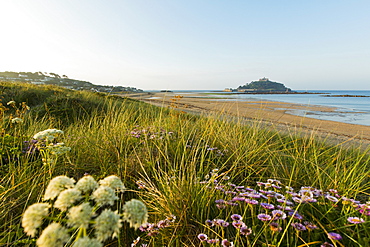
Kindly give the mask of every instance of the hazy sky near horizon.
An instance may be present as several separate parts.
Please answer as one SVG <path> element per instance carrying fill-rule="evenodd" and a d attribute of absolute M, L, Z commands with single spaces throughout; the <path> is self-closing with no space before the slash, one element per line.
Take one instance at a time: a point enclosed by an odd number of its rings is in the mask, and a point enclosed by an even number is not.
<path fill-rule="evenodd" d="M 245 0 L 224 1 L 218 0 L 98 0 L 1 0 L 0 5 L 1 14 L 0 19 L 1 35 L 0 42 L 0 71 L 33 72 L 51 72 L 102 85 L 130 86 L 146 90 L 157 89 L 223 89 L 227 87 L 235 88 L 246 83 L 264 77 L 282 83 L 294 90 L 325 89 L 337 89 L 370 90 L 370 0 L 312 0 L 308 1 L 268 0 L 255 1 Z"/>

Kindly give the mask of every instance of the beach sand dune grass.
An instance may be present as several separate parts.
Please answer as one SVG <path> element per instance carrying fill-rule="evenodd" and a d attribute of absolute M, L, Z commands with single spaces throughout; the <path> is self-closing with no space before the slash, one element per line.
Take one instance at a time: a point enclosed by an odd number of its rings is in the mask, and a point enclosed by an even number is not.
<path fill-rule="evenodd" d="M 285 133 L 277 131 L 274 124 L 265 122 L 258 118 L 225 115 L 228 107 L 220 108 L 207 101 L 198 107 L 204 109 L 210 104 L 208 114 L 191 114 L 185 111 L 192 110 L 189 106 L 182 108 L 178 104 L 193 104 L 185 101 L 185 97 L 169 102 L 173 104 L 169 108 L 163 99 L 152 103 L 167 107 L 158 107 L 135 100 L 88 93 L 84 92 L 86 96 L 80 98 L 102 104 L 102 111 L 86 109 L 87 114 L 78 121 L 65 121 L 65 116 L 56 114 L 53 118 L 39 116 L 36 122 L 32 111 L 26 115 L 22 124 L 12 125 L 4 131 L 11 135 L 20 137 L 19 142 L 14 144 L 13 149 L 23 147 L 23 141 L 30 141 L 36 132 L 57 127 L 65 131 L 58 141 L 63 143 L 72 150 L 56 158 L 53 163 L 45 163 L 41 154 L 25 155 L 21 151 L 15 156 L 8 156 L 2 161 L 0 181 L 0 212 L 1 244 L 10 245 L 30 240 L 19 226 L 23 211 L 30 205 L 40 201 L 46 186 L 52 177 L 62 175 L 73 177 L 76 181 L 87 173 L 98 179 L 114 174 L 122 178 L 128 190 L 121 198 L 124 202 L 134 197 L 143 200 L 149 208 L 149 222 L 157 222 L 171 215 L 177 216 L 175 223 L 162 231 L 155 238 L 142 234 L 142 240 L 154 246 L 199 246 L 198 234 L 207 229 L 204 221 L 221 217 L 230 217 L 232 211 L 219 209 L 215 202 L 223 194 L 214 188 L 210 189 L 215 179 L 225 182 L 225 186 L 232 184 L 247 186 L 254 186 L 256 182 L 272 179 L 280 180 L 284 184 L 298 189 L 303 186 L 315 187 L 323 190 L 336 189 L 342 196 L 366 200 L 370 190 L 369 155 L 358 148 L 343 149 L 342 145 L 331 145 L 321 141 L 312 130 L 297 136 L 296 126 L 289 126 Z M 345 244 L 349 246 L 356 241 L 358 235 L 365 239 L 367 232 L 365 227 L 356 230 L 345 224 L 347 215 L 344 211 L 339 211 L 331 204 L 317 204 L 305 207 L 305 217 L 321 224 L 317 239 L 322 242 L 326 241 L 326 232 L 335 229 L 347 235 Z M 140 234 L 125 226 L 120 233 L 120 246 L 128 246 Z M 303 244 L 302 237 L 286 225 L 289 239 L 281 236 L 282 246 L 287 243 Z M 260 232 L 254 240 L 257 247 L 275 240 Z M 268 225 L 261 225 L 253 215 L 249 223 L 255 222 L 254 228 L 267 230 Z M 241 241 L 235 234 L 228 230 L 224 233 L 229 237 Z M 117 239 L 106 244 L 118 245 Z M 247 214 L 250 208 L 240 208 Z M 2 150 L 9 147 L 2 142 Z M 123 204 L 118 202 L 117 209 Z M 89 104 L 83 106 L 88 109 Z"/>

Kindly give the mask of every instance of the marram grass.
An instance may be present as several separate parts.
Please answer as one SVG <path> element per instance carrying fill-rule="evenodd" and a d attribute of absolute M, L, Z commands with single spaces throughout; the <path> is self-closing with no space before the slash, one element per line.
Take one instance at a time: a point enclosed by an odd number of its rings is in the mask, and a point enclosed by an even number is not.
<path fill-rule="evenodd" d="M 76 201 L 59 200 L 53 208 L 53 215 L 59 215 L 59 225 L 51 226 L 62 230 L 65 237 L 61 241 L 67 246 L 87 243 L 99 245 L 91 239 L 97 236 L 93 226 L 101 213 L 110 206 L 114 209 L 105 216 L 117 220 L 111 227 L 114 235 L 99 235 L 102 244 L 106 246 L 330 246 L 366 246 L 369 242 L 369 160 L 368 151 L 357 148 L 347 149 L 320 141 L 314 134 L 302 137 L 293 132 L 282 134 L 257 122 L 246 125 L 244 120 L 227 118 L 219 115 L 207 115 L 197 116 L 167 108 L 161 108 L 124 98 L 85 92 L 76 92 L 55 87 L 39 87 L 31 85 L 4 83 L 1 120 L 3 130 L 1 136 L 0 199 L 0 245 L 11 246 L 37 245 L 41 232 L 28 237 L 21 223 L 27 208 L 36 203 L 43 203 L 43 196 L 51 179 L 60 176 L 66 176 L 78 181 L 87 175 L 97 181 L 112 175 L 123 180 L 126 193 L 116 195 L 107 205 L 99 205 L 98 213 L 91 217 L 92 222 L 84 221 L 84 231 L 77 231 L 78 236 L 68 231 L 68 216 L 83 208 L 94 207 L 92 201 L 81 201 L 78 192 L 67 192 L 75 195 Z M 121 222 L 113 212 L 120 212 L 131 198 L 143 202 L 148 211 L 147 224 Z M 53 148 L 46 149 L 43 143 L 33 139 L 35 134 L 48 129 L 58 129 L 65 133 L 49 143 Z M 13 100 L 17 106 L 22 107 L 22 101 L 31 109 L 18 113 L 6 104 Z M 65 154 L 50 151 L 56 147 L 70 147 Z M 70 202 L 78 208 L 69 213 Z M 48 224 L 44 221 L 40 227 L 46 228 Z M 23 120 L 11 122 L 15 117 Z"/>

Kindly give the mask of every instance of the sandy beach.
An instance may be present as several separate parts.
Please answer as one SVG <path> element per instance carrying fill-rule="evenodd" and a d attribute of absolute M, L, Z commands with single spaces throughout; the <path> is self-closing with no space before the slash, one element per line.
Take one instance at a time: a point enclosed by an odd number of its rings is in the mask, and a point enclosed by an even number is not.
<path fill-rule="evenodd" d="M 256 122 L 263 123 L 263 126 L 268 126 L 280 131 L 304 135 L 315 135 L 323 140 L 340 145 L 349 146 L 360 146 L 365 149 L 370 145 L 370 126 L 358 125 L 318 119 L 293 115 L 287 112 L 292 109 L 328 112 L 334 112 L 335 108 L 319 106 L 294 104 L 290 103 L 282 102 L 260 100 L 254 101 L 230 101 L 200 94 L 190 94 L 170 93 L 148 93 L 132 95 L 130 97 L 155 105 L 163 107 L 171 107 L 186 112 L 201 114 L 223 114 L 227 116 L 233 116 L 242 119 L 249 120 L 250 123 Z"/>

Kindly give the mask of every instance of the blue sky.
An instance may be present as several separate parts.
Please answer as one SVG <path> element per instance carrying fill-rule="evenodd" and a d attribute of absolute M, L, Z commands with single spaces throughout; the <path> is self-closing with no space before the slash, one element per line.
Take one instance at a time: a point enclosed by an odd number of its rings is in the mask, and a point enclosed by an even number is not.
<path fill-rule="evenodd" d="M 77 0 L 1 0 L 0 5 L 1 13 L 0 18 L 1 37 L 0 42 L 0 71 L 53 72 L 61 75 L 65 74 L 72 78 L 90 81 L 95 84 L 130 86 L 146 90 L 155 89 L 223 89 L 227 87 L 235 88 L 248 82 L 264 77 L 280 82 L 293 89 L 347 89 L 370 90 L 370 0 L 317 0 L 303 1 L 265 0 L 257 1 L 185 0 L 129 0 Z"/>

